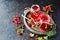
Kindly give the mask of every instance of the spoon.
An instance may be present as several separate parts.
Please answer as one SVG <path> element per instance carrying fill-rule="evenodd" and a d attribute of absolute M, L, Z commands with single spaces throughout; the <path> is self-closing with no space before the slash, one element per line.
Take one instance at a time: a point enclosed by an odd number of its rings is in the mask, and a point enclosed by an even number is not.
<path fill-rule="evenodd" d="M 22 17 L 28 20 L 30 19 L 25 16 L 25 15 L 21 15 Z"/>

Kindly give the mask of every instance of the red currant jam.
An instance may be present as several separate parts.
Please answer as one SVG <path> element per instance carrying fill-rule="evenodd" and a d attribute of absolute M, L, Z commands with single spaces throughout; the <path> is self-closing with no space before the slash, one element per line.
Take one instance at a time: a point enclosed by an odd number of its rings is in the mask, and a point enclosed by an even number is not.
<path fill-rule="evenodd" d="M 36 6 L 31 7 L 35 10 L 37 10 L 38 7 Z"/>

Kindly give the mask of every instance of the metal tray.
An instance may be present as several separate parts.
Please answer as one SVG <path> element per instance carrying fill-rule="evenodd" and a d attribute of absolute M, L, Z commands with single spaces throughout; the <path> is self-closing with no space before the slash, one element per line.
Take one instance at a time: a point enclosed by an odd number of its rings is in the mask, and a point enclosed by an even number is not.
<path fill-rule="evenodd" d="M 24 23 L 27 29 L 32 32 L 36 34 L 43 35 L 48 35 L 48 32 L 42 33 L 44 32 L 39 32 L 35 30 L 30 27 L 29 26 L 27 23 L 25 17 L 24 19 Z M 30 10 L 30 8 L 26 8 L 28 9 L 24 10 L 24 15 L 27 16 L 29 14 Z M 51 30 L 55 33 L 56 35 L 56 31 L 55 30 Z M 52 23 L 54 23 L 55 24 L 53 20 L 52 18 Z"/>

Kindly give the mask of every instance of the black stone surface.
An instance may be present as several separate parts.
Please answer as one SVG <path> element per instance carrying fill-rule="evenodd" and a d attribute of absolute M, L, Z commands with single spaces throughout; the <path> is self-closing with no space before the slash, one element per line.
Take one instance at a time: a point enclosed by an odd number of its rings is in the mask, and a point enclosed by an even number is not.
<path fill-rule="evenodd" d="M 52 6 L 54 10 L 54 13 L 51 14 L 53 14 L 53 18 L 55 22 L 57 25 L 57 30 L 56 28 L 57 34 L 53 37 L 48 39 L 51 40 L 60 40 L 60 1 L 58 0 L 0 0 L 0 40 L 35 40 L 35 38 L 29 38 L 28 39 L 27 34 L 30 33 L 25 27 L 25 32 L 23 36 L 19 36 L 16 32 L 17 27 L 16 26 L 13 22 L 12 24 L 12 21 L 13 17 L 17 14 L 21 16 L 22 13 L 23 14 L 24 9 L 25 7 L 29 7 L 33 4 L 39 4 L 41 7 L 49 4 L 53 4 L 53 6 Z M 21 18 L 22 24 L 23 22 L 22 16 Z"/>

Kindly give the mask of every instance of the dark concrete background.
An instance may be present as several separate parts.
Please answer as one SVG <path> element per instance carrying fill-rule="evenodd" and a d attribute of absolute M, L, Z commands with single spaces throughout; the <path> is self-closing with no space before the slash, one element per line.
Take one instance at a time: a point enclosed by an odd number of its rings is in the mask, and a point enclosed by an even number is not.
<path fill-rule="evenodd" d="M 33 38 L 29 39 L 27 36 L 27 35 L 29 32 L 25 27 L 25 32 L 23 36 L 19 36 L 16 32 L 17 27 L 16 26 L 13 22 L 12 24 L 12 18 L 17 14 L 21 16 L 22 13 L 23 14 L 24 9 L 25 7 L 29 7 L 33 4 L 35 3 L 40 5 L 41 7 L 49 4 L 53 4 L 53 6 L 52 6 L 54 10 L 54 13 L 51 14 L 53 14 L 53 18 L 55 22 L 57 25 L 57 30 L 56 28 L 57 34 L 53 37 L 48 40 L 60 40 L 60 8 L 59 4 L 60 6 L 60 1 L 58 0 L 0 0 L 0 40 L 36 40 Z M 23 22 L 22 16 L 21 18 L 22 24 Z"/>

